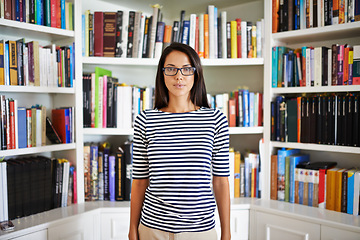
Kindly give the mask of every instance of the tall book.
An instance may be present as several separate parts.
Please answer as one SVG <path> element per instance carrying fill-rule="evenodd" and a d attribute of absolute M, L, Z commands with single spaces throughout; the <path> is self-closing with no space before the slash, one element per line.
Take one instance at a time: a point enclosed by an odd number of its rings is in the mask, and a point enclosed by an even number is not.
<path fill-rule="evenodd" d="M 103 56 L 106 57 L 114 57 L 115 55 L 116 32 L 116 26 L 117 16 L 116 12 L 104 12 L 103 15 Z"/>
<path fill-rule="evenodd" d="M 100 57 L 104 56 L 104 13 L 99 11 L 95 12 L 94 13 L 94 56 L 98 56 Z"/>

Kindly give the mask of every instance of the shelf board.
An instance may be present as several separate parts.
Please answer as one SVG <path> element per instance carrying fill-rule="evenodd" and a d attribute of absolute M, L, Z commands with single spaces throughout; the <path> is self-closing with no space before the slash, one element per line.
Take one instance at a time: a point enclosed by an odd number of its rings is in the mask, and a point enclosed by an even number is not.
<path fill-rule="evenodd" d="M 337 39 L 341 38 L 342 39 L 346 38 L 359 37 L 360 35 L 360 22 L 353 22 L 351 23 L 340 24 L 321 27 L 311 28 L 300 30 L 296 30 L 276 33 L 272 34 L 272 39 L 275 41 L 279 41 L 288 43 L 291 42 L 292 44 L 297 43 L 308 42 L 310 38 L 312 42 Z"/>
<path fill-rule="evenodd" d="M 346 86 L 331 86 L 311 87 L 297 87 L 277 88 L 272 88 L 271 90 L 273 94 L 283 94 L 302 93 L 316 93 L 335 92 L 356 92 L 360 91 L 360 85 L 348 85 Z"/>
<path fill-rule="evenodd" d="M 75 36 L 74 31 L 67 30 L 50 27 L 39 25 L 27 23 L 17 21 L 9 20 L 1 18 L 0 23 L 1 35 L 10 35 L 22 37 L 25 36 L 28 38 L 54 40 L 58 40 L 66 38 L 72 38 Z"/>
<path fill-rule="evenodd" d="M 84 128 L 83 130 L 83 134 L 86 135 L 133 135 L 134 131 L 133 128 L 129 129 L 106 128 L 105 128 Z M 262 134 L 263 132 L 263 127 L 233 127 L 229 128 L 229 134 L 233 135 L 234 134 Z"/>
<path fill-rule="evenodd" d="M 23 148 L 18 149 L 4 150 L 0 151 L 0 156 L 4 157 L 9 156 L 16 156 L 20 155 L 33 154 L 46 152 L 61 151 L 67 150 L 71 150 L 76 148 L 76 144 L 74 143 L 70 143 L 68 144 L 58 144 L 43 146 L 39 147 Z"/>
<path fill-rule="evenodd" d="M 46 94 L 50 93 L 63 94 L 73 94 L 75 93 L 75 89 L 74 88 L 56 87 L 47 87 L 27 86 L 14 86 L 0 85 L 0 92 L 11 92 L 30 93 L 42 93 Z"/>
<path fill-rule="evenodd" d="M 263 132 L 263 127 L 230 127 L 229 129 L 229 133 L 230 135 L 245 134 L 262 134 Z"/>
<path fill-rule="evenodd" d="M 83 64 L 106 65 L 114 65 L 145 66 L 157 66 L 160 59 L 140 58 L 120 58 L 98 57 L 83 57 Z M 264 65 L 264 58 L 252 58 L 246 59 L 241 58 L 239 59 L 202 59 L 202 66 L 240 66 L 245 65 L 243 66 L 256 65 Z"/>
<path fill-rule="evenodd" d="M 343 153 L 360 154 L 360 147 L 339 146 L 335 145 L 312 144 L 303 143 L 281 142 L 280 142 L 272 141 L 271 143 L 272 147 L 285 148 L 295 148 L 305 150 L 323 151 L 328 152 L 339 152 Z"/>
<path fill-rule="evenodd" d="M 133 128 L 128 129 L 110 128 L 83 128 L 83 134 L 86 135 L 133 135 L 134 131 Z"/>

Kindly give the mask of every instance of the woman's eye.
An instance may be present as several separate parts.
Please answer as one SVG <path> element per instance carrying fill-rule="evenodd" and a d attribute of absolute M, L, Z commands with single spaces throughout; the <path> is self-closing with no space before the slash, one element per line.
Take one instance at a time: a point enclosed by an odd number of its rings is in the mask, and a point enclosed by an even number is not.
<path fill-rule="evenodd" d="M 168 68 L 167 68 L 169 72 L 171 72 L 175 71 L 175 68 L 170 67 Z"/>

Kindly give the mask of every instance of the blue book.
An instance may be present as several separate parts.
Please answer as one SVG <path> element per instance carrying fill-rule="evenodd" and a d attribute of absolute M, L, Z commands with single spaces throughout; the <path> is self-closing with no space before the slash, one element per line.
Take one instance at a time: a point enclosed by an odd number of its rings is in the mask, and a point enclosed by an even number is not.
<path fill-rule="evenodd" d="M 284 63 L 283 58 L 284 60 L 284 54 L 287 53 L 287 48 L 283 46 L 280 46 L 278 52 L 278 83 L 277 81 L 278 87 L 284 87 Z"/>
<path fill-rule="evenodd" d="M 272 87 L 275 88 L 277 87 L 278 81 L 278 60 L 279 48 L 277 47 L 273 47 L 272 50 Z"/>
<path fill-rule="evenodd" d="M 5 80 L 5 85 L 10 85 L 10 76 L 9 59 L 9 44 L 7 43 L 5 43 L 5 49 L 4 64 L 4 68 L 5 74 L 4 72 Z"/>
<path fill-rule="evenodd" d="M 250 191 L 251 183 L 251 166 L 249 157 L 245 157 L 244 160 L 244 173 L 245 171 L 244 177 L 245 195 L 245 197 L 251 197 L 251 189 Z"/>
<path fill-rule="evenodd" d="M 250 92 L 249 95 L 249 127 L 253 127 L 254 125 L 254 92 Z"/>
<path fill-rule="evenodd" d="M 299 28 L 299 18 L 300 18 L 299 14 L 300 8 L 299 10 L 300 5 L 299 7 L 299 3 L 297 0 L 293 2 L 295 2 L 295 6 L 294 10 L 295 8 L 294 15 L 295 15 L 294 18 L 294 30 L 298 30 Z"/>
<path fill-rule="evenodd" d="M 85 57 L 85 50 L 86 52 L 85 48 L 86 44 L 85 35 L 85 16 L 86 15 L 82 14 L 82 56 Z"/>
<path fill-rule="evenodd" d="M 243 123 L 243 127 L 249 127 L 250 125 L 249 107 L 249 91 L 245 89 L 243 91 L 243 115 L 244 119 Z"/>
<path fill-rule="evenodd" d="M 356 171 L 357 170 L 353 169 L 347 172 L 348 176 L 347 187 L 347 213 L 349 214 L 353 214 L 354 196 L 354 186 L 355 180 L 354 182 Z"/>
<path fill-rule="evenodd" d="M 65 119 L 65 123 L 66 137 L 66 143 L 70 143 L 71 142 L 70 133 L 70 112 L 69 108 L 64 108 Z"/>
<path fill-rule="evenodd" d="M 115 201 L 115 156 L 111 155 L 110 157 L 109 155 L 109 189 L 110 201 Z"/>
<path fill-rule="evenodd" d="M 310 169 L 306 170 L 308 171 L 307 179 L 308 187 L 308 206 L 313 206 L 313 201 L 314 195 L 313 197 L 314 189 L 314 172 L 315 170 Z"/>
<path fill-rule="evenodd" d="M 299 193 L 298 191 L 299 197 L 299 204 L 303 204 L 304 200 L 304 190 L 305 174 L 305 169 L 299 169 Z"/>
<path fill-rule="evenodd" d="M 20 21 L 20 2 L 19 0 L 15 0 L 15 19 L 16 21 Z M 12 2 L 14 2 L 13 0 Z"/>
<path fill-rule="evenodd" d="M 74 50 L 73 45 L 69 45 L 70 53 L 70 87 L 73 87 L 74 71 Z"/>
<path fill-rule="evenodd" d="M 294 155 L 286 157 L 286 161 L 289 161 L 289 184 L 289 201 L 290 203 L 294 203 L 295 201 L 295 170 L 296 166 L 300 163 L 309 162 L 309 155 Z"/>
<path fill-rule="evenodd" d="M 18 110 L 18 147 L 21 148 L 26 148 L 27 146 L 27 142 L 26 119 L 26 108 L 24 107 L 19 107 Z"/>
<path fill-rule="evenodd" d="M 66 25 L 65 10 L 65 0 L 60 0 L 61 14 L 61 29 L 66 29 Z"/>
<path fill-rule="evenodd" d="M 189 20 L 185 20 L 183 21 L 183 25 L 182 38 L 181 43 L 185 44 L 189 44 L 189 38 L 190 26 L 190 22 Z"/>
<path fill-rule="evenodd" d="M 44 25 L 44 19 L 43 15 L 44 17 L 43 10 L 43 1 L 41 0 L 35 0 L 36 6 L 35 10 L 36 12 L 36 24 L 39 25 Z"/>
<path fill-rule="evenodd" d="M 165 22 L 158 22 L 157 25 L 157 30 L 155 42 L 163 42 L 164 36 L 165 26 Z"/>
<path fill-rule="evenodd" d="M 287 66 L 288 67 L 287 72 L 288 76 L 287 77 L 288 82 L 287 85 L 289 87 L 294 87 L 293 80 L 294 76 L 293 71 L 293 63 L 294 59 L 293 58 L 294 56 L 293 51 L 289 51 L 288 57 L 288 61 Z"/>
<path fill-rule="evenodd" d="M 277 191 L 278 195 L 278 200 L 281 201 L 285 201 L 285 160 L 287 156 L 298 154 L 300 153 L 300 150 L 298 149 L 291 149 L 287 150 L 283 148 L 278 150 L 278 187 Z"/>

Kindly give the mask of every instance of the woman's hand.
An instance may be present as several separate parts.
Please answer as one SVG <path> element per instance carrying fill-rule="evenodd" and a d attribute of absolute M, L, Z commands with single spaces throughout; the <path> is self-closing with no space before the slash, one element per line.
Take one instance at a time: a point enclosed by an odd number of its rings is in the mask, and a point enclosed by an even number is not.
<path fill-rule="evenodd" d="M 128 239 L 131 240 L 139 240 L 138 234 L 138 230 L 136 229 L 132 230 L 132 229 L 129 230 Z"/>

